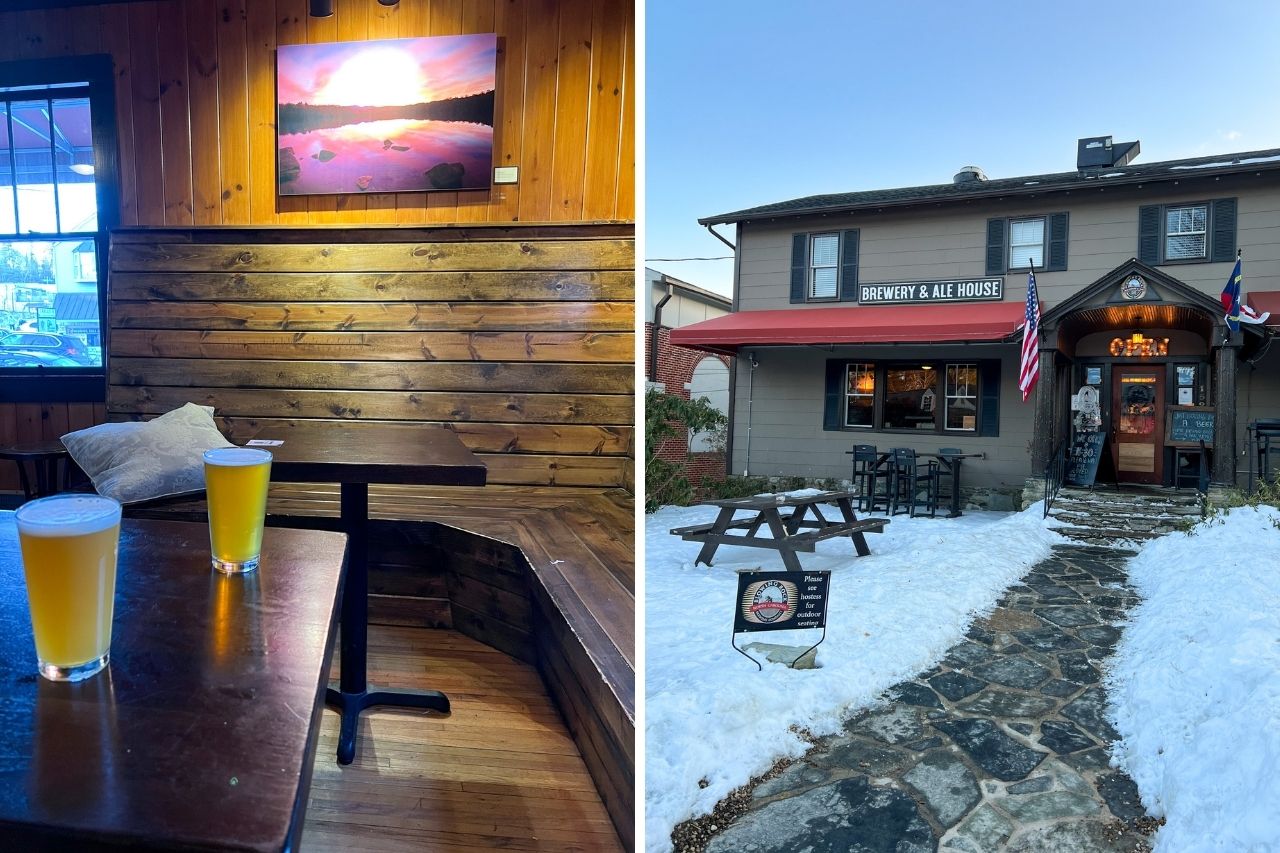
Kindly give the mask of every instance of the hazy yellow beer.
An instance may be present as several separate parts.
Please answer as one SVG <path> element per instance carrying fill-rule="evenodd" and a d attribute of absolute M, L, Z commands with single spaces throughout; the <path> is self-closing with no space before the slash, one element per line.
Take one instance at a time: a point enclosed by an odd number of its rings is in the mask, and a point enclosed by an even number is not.
<path fill-rule="evenodd" d="M 272 455 L 268 451 L 245 447 L 229 447 L 209 450 L 203 454 L 206 486 L 213 568 L 228 574 L 249 572 L 258 568 Z"/>
<path fill-rule="evenodd" d="M 59 495 L 26 503 L 16 513 L 39 670 L 49 680 L 80 681 L 104 669 L 109 659 L 121 507 L 114 499 L 93 495 Z"/>

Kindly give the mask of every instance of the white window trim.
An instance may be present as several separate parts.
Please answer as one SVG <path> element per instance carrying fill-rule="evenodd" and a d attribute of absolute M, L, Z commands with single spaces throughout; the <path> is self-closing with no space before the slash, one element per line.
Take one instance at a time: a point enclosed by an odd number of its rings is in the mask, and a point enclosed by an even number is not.
<path fill-rule="evenodd" d="M 806 271 L 806 301 L 838 301 L 840 294 L 840 256 L 842 251 L 841 236 L 839 232 L 809 233 L 809 240 L 808 263 Z M 835 263 L 818 265 L 813 262 L 813 248 L 816 241 L 825 237 L 830 237 L 836 239 L 836 256 Z M 831 269 L 835 271 L 835 292 L 828 296 L 815 296 L 816 277 L 815 272 L 820 269 Z"/>
<path fill-rule="evenodd" d="M 846 365 L 844 381 L 845 393 L 845 403 L 843 409 L 843 427 L 851 429 L 875 430 L 876 394 L 878 389 L 875 380 L 877 371 L 875 362 L 854 362 Z M 871 399 L 872 422 L 868 424 L 852 424 L 848 422 L 849 400 L 854 397 Z M 851 390 L 850 377 L 850 372 L 853 367 L 870 368 L 868 373 L 872 378 L 872 390 L 868 393 L 862 393 Z"/>
<path fill-rule="evenodd" d="M 1209 248 L 1209 204 L 1183 204 L 1166 206 L 1163 210 L 1163 223 L 1165 230 L 1164 236 L 1163 259 L 1176 261 L 1199 260 L 1208 258 Z M 1202 209 L 1204 213 L 1204 231 L 1168 231 L 1169 215 L 1176 211 L 1191 210 Z M 1199 236 L 1203 237 L 1201 254 L 1195 255 L 1183 255 L 1173 258 L 1169 254 L 1169 242 L 1172 237 Z"/>
<path fill-rule="evenodd" d="M 944 432 L 977 433 L 977 417 L 980 404 L 979 387 L 979 365 L 975 362 L 950 362 L 944 364 L 943 369 L 945 373 L 944 382 L 944 409 L 942 427 Z M 974 426 L 969 428 L 948 426 L 952 400 L 973 400 Z M 952 368 L 968 368 L 973 370 L 975 380 L 970 392 L 963 394 L 952 394 L 951 381 Z"/>
<path fill-rule="evenodd" d="M 1045 265 L 1047 254 L 1048 228 L 1048 216 L 1031 216 L 1025 217 L 1009 218 L 1007 227 L 1009 232 L 1008 259 L 1008 271 L 1029 269 L 1026 256 L 1015 258 L 1014 254 L 1015 246 L 1013 240 L 1013 226 L 1018 223 L 1041 222 L 1040 256 L 1041 260 L 1038 266 L 1042 269 Z"/>

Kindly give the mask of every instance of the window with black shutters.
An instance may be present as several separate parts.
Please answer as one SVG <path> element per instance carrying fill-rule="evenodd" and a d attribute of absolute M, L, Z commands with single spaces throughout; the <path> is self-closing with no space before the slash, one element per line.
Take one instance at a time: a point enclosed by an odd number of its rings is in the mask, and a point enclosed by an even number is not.
<path fill-rule="evenodd" d="M 1069 215 L 1065 212 L 1044 215 L 988 219 L 987 230 L 986 275 L 1001 275 L 1011 271 L 1024 271 L 1032 267 L 1037 271 L 1063 271 L 1067 269 Z"/>
<path fill-rule="evenodd" d="M 1235 259 L 1237 240 L 1237 204 L 1234 198 L 1149 206 L 1139 207 L 1139 234 L 1138 259 L 1150 265 L 1217 262 L 1226 262 Z"/>
<path fill-rule="evenodd" d="M 791 303 L 820 302 L 857 302 L 859 232 L 856 228 L 835 232 L 797 233 L 792 237 L 790 296 Z"/>

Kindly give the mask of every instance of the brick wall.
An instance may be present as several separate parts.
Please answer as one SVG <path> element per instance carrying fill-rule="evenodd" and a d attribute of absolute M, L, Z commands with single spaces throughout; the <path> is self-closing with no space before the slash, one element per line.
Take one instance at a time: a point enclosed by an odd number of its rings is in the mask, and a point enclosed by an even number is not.
<path fill-rule="evenodd" d="M 718 359 L 732 370 L 732 363 L 729 357 L 710 354 L 698 350 L 675 346 L 670 343 L 670 329 L 664 326 L 657 329 L 658 346 L 656 375 L 652 375 L 651 357 L 654 326 L 652 322 L 645 322 L 645 378 L 664 384 L 666 392 L 689 399 L 690 395 L 685 386 L 689 383 L 698 364 L 705 358 Z M 722 453 L 697 453 L 686 463 L 688 440 L 687 430 L 682 430 L 678 436 L 663 442 L 655 455 L 665 460 L 685 465 L 689 481 L 696 486 L 706 479 L 723 479 L 725 472 L 725 461 Z"/>

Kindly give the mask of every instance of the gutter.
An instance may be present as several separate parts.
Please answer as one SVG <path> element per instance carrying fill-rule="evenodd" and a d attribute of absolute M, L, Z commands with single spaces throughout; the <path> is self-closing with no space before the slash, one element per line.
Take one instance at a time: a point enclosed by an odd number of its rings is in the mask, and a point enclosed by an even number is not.
<path fill-rule="evenodd" d="M 657 367 L 662 310 L 665 305 L 674 295 L 674 286 L 664 277 L 663 281 L 667 291 L 654 308 L 653 331 L 651 336 L 648 378 L 649 382 L 656 382 L 656 371 Z"/>

